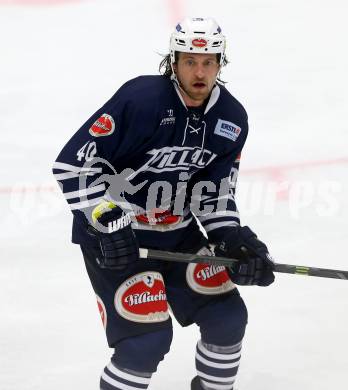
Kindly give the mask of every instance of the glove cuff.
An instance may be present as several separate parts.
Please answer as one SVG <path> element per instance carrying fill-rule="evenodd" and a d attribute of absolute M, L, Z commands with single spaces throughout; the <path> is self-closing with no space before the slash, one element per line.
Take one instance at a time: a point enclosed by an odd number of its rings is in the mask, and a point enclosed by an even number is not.
<path fill-rule="evenodd" d="M 96 224 L 97 221 L 104 215 L 109 212 L 113 210 L 118 207 L 113 203 L 113 202 L 105 200 L 103 200 L 92 210 L 91 215 L 93 223 Z"/>
<path fill-rule="evenodd" d="M 100 202 L 91 212 L 92 222 L 92 226 L 96 229 L 102 233 L 113 233 L 126 227 L 132 223 L 131 213 L 125 213 L 124 210 L 112 202 L 107 200 Z"/>

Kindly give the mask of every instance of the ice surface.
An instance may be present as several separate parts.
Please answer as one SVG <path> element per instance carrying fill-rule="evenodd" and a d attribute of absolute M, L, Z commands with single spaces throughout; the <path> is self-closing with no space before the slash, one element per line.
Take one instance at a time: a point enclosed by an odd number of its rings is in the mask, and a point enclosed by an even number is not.
<path fill-rule="evenodd" d="M 4 390 L 26 390 L 97 389 L 100 371 L 110 358 L 94 299 L 78 248 L 70 244 L 70 213 L 51 176 L 51 165 L 60 149 L 73 132 L 128 79 L 137 75 L 156 73 L 160 54 L 167 51 L 168 37 L 175 19 L 183 14 L 214 16 L 221 24 L 228 38 L 228 56 L 231 62 L 222 75 L 232 93 L 245 104 L 250 117 L 250 135 L 242 157 L 238 199 L 244 223 L 250 225 L 269 246 L 278 262 L 348 269 L 346 249 L 348 220 L 347 155 L 348 59 L 346 39 L 348 32 L 346 18 L 348 7 L 345 0 L 299 1 L 254 0 L 186 1 L 133 0 L 129 1 L 89 1 L 68 2 L 20 1 L 0 1 L 0 87 L 1 169 L 0 199 L 2 211 L 0 281 L 0 388 Z M 347 367 L 348 283 L 344 281 L 286 275 L 279 275 L 275 284 L 268 288 L 241 288 L 250 316 L 238 384 L 240 390 L 321 390 L 345 388 Z M 175 325 L 175 334 L 171 352 L 161 364 L 150 388 L 154 390 L 187 389 L 190 378 L 194 375 L 194 346 L 199 334 L 195 327 L 182 329 Z"/>

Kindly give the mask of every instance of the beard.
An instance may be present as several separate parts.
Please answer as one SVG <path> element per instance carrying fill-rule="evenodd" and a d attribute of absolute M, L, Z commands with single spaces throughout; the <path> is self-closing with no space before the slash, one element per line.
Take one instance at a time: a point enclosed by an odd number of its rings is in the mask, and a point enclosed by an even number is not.
<path fill-rule="evenodd" d="M 192 83 L 183 83 L 178 76 L 178 81 L 179 87 L 183 92 L 185 94 L 191 99 L 194 101 L 203 101 L 208 98 L 215 84 L 215 80 L 210 86 L 206 81 L 197 80 Z"/>

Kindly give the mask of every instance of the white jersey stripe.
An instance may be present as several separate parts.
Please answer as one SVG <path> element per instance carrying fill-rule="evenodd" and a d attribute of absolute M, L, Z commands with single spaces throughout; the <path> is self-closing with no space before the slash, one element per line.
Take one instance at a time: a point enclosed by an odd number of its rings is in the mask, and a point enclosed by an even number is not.
<path fill-rule="evenodd" d="M 56 179 L 57 180 L 64 180 L 74 178 L 78 178 L 79 176 L 79 174 L 77 173 L 70 172 L 66 172 L 64 173 L 54 174 L 54 176 Z"/>
<path fill-rule="evenodd" d="M 206 221 L 210 219 L 225 217 L 234 217 L 239 219 L 240 215 L 239 216 L 239 212 L 235 211 L 229 211 L 223 210 L 225 211 L 220 211 L 213 213 L 207 214 L 209 215 L 198 216 L 198 218 L 201 222 Z"/>
<path fill-rule="evenodd" d="M 212 231 L 213 230 L 217 229 L 221 227 L 235 226 L 239 226 L 239 223 L 235 221 L 226 221 L 222 222 L 212 223 L 204 226 L 205 231 L 208 232 Z"/>
<path fill-rule="evenodd" d="M 65 180 L 73 178 L 77 178 L 83 176 L 93 176 L 97 174 L 99 172 L 90 171 L 87 171 L 78 173 L 71 172 L 67 172 L 58 174 L 54 174 L 54 176 L 58 182 L 60 180 Z"/>
<path fill-rule="evenodd" d="M 233 196 L 233 195 L 230 194 L 219 197 L 203 196 L 192 196 L 192 200 L 197 202 L 201 202 L 204 205 L 210 205 L 210 204 L 214 205 L 214 203 L 218 205 L 219 205 L 220 200 L 226 199 L 234 202 L 235 200 Z M 225 205 L 225 200 L 224 203 Z"/>
<path fill-rule="evenodd" d="M 53 166 L 53 169 L 64 170 L 68 172 L 73 172 L 77 173 L 87 171 L 99 173 L 103 172 L 101 167 L 88 167 L 88 168 L 76 166 L 64 163 L 56 162 L 55 162 Z"/>
<path fill-rule="evenodd" d="M 76 190 L 78 191 L 69 192 L 64 194 L 65 198 L 68 199 L 76 198 L 88 195 L 94 194 L 100 192 L 105 192 L 106 189 L 105 184 L 101 184 L 87 189 Z"/>
<path fill-rule="evenodd" d="M 150 382 L 151 378 L 149 376 L 149 378 L 132 375 L 123 371 L 120 370 L 111 363 L 107 366 L 107 368 L 108 370 L 117 376 L 123 379 L 133 382 L 141 384 L 146 384 L 147 386 Z"/>
<path fill-rule="evenodd" d="M 86 201 L 70 204 L 70 209 L 73 210 L 77 210 L 90 207 L 99 204 L 103 197 L 98 197 L 98 198 L 88 201 Z"/>

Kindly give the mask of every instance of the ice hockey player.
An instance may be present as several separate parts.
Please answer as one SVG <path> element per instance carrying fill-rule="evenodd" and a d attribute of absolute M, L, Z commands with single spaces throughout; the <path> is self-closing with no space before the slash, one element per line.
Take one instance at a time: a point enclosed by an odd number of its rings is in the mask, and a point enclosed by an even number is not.
<path fill-rule="evenodd" d="M 247 114 L 243 107 L 227 90 L 220 79 L 221 68 L 226 65 L 225 38 L 218 24 L 211 18 L 188 18 L 177 25 L 170 39 L 170 52 L 160 64 L 161 75 L 141 76 L 127 82 L 75 133 L 62 150 L 54 163 L 53 172 L 74 215 L 72 241 L 81 247 L 88 274 L 95 292 L 109 347 L 115 349 L 110 362 L 103 370 L 100 381 L 100 390 L 148 389 L 152 375 L 170 348 L 172 337 L 172 324 L 168 308 L 183 327 L 196 323 L 200 331 L 195 357 L 197 373 L 191 383 L 191 389 L 218 390 L 233 390 L 241 355 L 241 348 L 247 322 L 247 310 L 235 284 L 266 286 L 273 282 L 273 263 L 266 246 L 249 227 L 241 225 L 234 197 L 235 184 L 241 152 L 248 133 Z M 148 260 L 139 259 L 139 247 L 211 255 L 215 246 L 215 254 L 239 259 L 237 265 L 227 269 L 219 266 Z M 180 375 L 173 367 L 173 375 Z"/>

